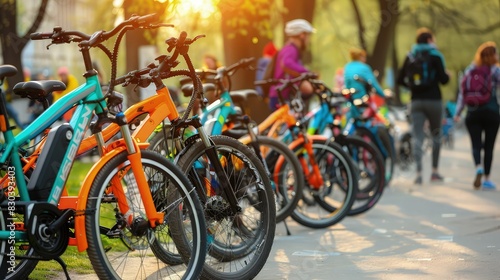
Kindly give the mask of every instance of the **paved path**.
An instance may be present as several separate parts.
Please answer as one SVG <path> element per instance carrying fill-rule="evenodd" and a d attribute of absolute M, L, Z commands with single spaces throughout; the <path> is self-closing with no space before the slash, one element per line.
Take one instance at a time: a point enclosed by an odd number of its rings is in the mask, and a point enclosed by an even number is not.
<path fill-rule="evenodd" d="M 289 219 L 288 222 L 292 235 L 287 237 L 283 224 L 278 225 L 274 246 L 267 263 L 256 279 L 385 279 L 500 279 L 500 191 L 474 191 L 471 186 L 474 173 L 468 137 L 463 133 L 459 135 L 454 149 L 443 148 L 441 160 L 441 172 L 447 179 L 442 183 L 429 183 L 430 171 L 430 152 L 426 154 L 424 175 L 427 179 L 422 186 L 413 186 L 414 172 L 399 172 L 375 208 L 360 216 L 346 218 L 339 224 L 327 229 L 315 230 L 303 227 Z M 500 144 L 497 142 L 492 179 L 500 185 Z M 93 279 L 93 276 L 72 275 L 72 279 Z"/>
<path fill-rule="evenodd" d="M 287 237 L 283 225 L 278 225 L 276 238 L 271 257 L 257 279 L 431 279 L 500 279 L 500 191 L 474 191 L 472 187 L 474 172 L 468 136 L 461 134 L 453 150 L 446 148 L 442 149 L 441 172 L 446 178 L 443 183 L 432 183 L 424 181 L 424 186 L 413 186 L 414 173 L 400 173 L 384 194 L 378 205 L 363 215 L 345 218 L 340 224 L 324 230 L 314 230 L 303 227 L 290 220 L 289 225 L 292 235 Z M 492 180 L 500 184 L 500 146 L 497 142 Z M 423 174 L 430 178 L 430 169 L 427 164 Z M 430 164 L 430 151 L 423 162 Z"/>

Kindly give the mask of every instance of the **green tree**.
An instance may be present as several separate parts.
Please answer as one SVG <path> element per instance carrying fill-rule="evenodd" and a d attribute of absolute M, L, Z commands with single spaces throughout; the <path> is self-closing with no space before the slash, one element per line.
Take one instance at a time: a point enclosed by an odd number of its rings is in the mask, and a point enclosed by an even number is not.
<path fill-rule="evenodd" d="M 30 34 L 36 31 L 40 25 L 44 17 L 48 2 L 48 0 L 41 0 L 37 15 L 29 28 L 23 35 L 18 35 L 18 4 L 16 0 L 0 0 L 0 37 L 2 52 L 3 64 L 10 64 L 16 67 L 18 71 L 17 75 L 9 78 L 9 87 L 11 87 L 17 83 L 23 81 L 23 68 L 21 58 L 21 54 L 27 43 L 28 43 Z"/>

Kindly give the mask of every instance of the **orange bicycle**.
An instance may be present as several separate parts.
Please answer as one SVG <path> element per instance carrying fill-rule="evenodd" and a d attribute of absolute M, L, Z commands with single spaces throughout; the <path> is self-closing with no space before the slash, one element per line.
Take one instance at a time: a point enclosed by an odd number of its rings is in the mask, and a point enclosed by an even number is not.
<path fill-rule="evenodd" d="M 8 174 L 2 185 L 4 195 L 0 197 L 2 210 L 0 214 L 0 273 L 6 273 L 2 279 L 26 279 L 39 260 L 56 260 L 61 264 L 68 278 L 66 267 L 60 257 L 70 243 L 77 246 L 80 251 L 86 250 L 96 273 L 101 278 L 109 279 L 128 278 L 142 278 L 150 276 L 191 279 L 198 276 L 203 266 L 207 238 L 201 204 L 191 184 L 178 167 L 160 155 L 145 149 L 147 144 L 139 143 L 131 137 L 124 114 L 120 111 L 114 116 L 108 115 L 107 103 L 98 82 L 97 73 L 92 67 L 90 50 L 118 33 L 117 44 L 127 30 L 140 27 L 152 28 L 153 14 L 143 17 L 135 16 L 125 21 L 109 32 L 99 31 L 90 36 L 78 31 L 65 31 L 58 27 L 49 33 L 35 33 L 30 36 L 33 40 L 49 39 L 54 44 L 78 42 L 85 64 L 86 82 L 57 101 L 30 125 L 15 137 L 9 124 L 3 96 L 0 100 L 0 129 L 6 141 L 0 145 L 2 168 Z M 101 159 L 95 163 L 85 178 L 77 197 L 68 197 L 63 191 L 79 146 L 92 119 L 93 111 L 97 117 L 97 123 L 112 122 L 118 126 L 123 138 L 108 144 L 100 143 L 99 148 Z M 51 91 L 66 88 L 61 81 L 31 81 L 17 84 L 13 89 L 18 94 L 37 100 L 44 100 Z M 72 107 L 77 107 L 70 122 L 51 128 L 44 144 L 33 158 L 21 162 L 23 145 L 49 127 Z M 174 267 L 165 260 L 168 250 L 166 245 L 174 243 L 186 260 L 185 265 Z M 0 69 L 0 79 L 15 73 L 15 68 L 6 66 Z M 91 131 L 101 140 L 99 126 Z M 187 236 L 191 237 L 189 246 L 184 246 Z M 12 227 L 7 229 L 4 216 Z"/>
<path fill-rule="evenodd" d="M 211 195 L 201 192 L 206 214 L 210 222 L 208 254 L 213 257 L 205 263 L 202 273 L 206 277 L 222 278 L 231 276 L 256 275 L 264 264 L 270 252 L 275 228 L 275 209 L 271 187 L 265 171 L 262 165 L 249 149 L 235 140 L 224 137 L 209 137 L 199 132 L 196 137 L 188 139 L 185 143 L 177 142 L 178 159 L 185 174 L 189 174 L 195 162 L 205 163 L 207 174 L 201 174 L 201 168 L 189 176 L 200 190 L 198 183 L 207 180 L 218 181 L 219 188 L 215 189 L 215 185 L 203 184 L 203 188 L 214 189 Z M 197 119 L 187 120 L 187 114 L 180 118 L 166 86 L 162 82 L 163 78 L 184 75 L 197 79 L 187 52 L 190 44 L 198 39 L 186 39 L 186 33 L 182 32 L 180 37 L 167 40 L 168 51 L 173 51 L 172 56 L 159 56 L 159 65 L 152 64 L 147 68 L 131 72 L 120 78 L 112 78 L 108 102 L 114 105 L 120 103 L 120 95 L 111 93 L 115 84 L 135 84 L 146 86 L 153 82 L 158 87 L 155 95 L 128 108 L 124 114 L 131 124 L 138 124 L 132 132 L 132 138 L 140 143 L 146 142 L 158 125 L 168 120 L 177 136 L 184 127 L 192 125 L 200 132 L 201 126 Z M 106 119 L 92 124 L 91 131 L 102 130 L 98 139 L 88 138 L 82 141 L 78 154 L 84 153 L 97 146 L 100 151 L 103 144 L 119 132 L 119 127 L 112 123 L 103 129 Z M 186 257 L 178 252 L 176 247 L 168 246 L 169 253 L 163 255 L 165 263 L 177 265 L 187 261 Z M 88 225 L 84 216 L 76 216 L 75 221 L 75 231 L 85 230 Z M 184 57 L 190 69 L 170 71 L 178 65 L 177 58 L 180 54 Z M 72 206 L 77 199 L 77 212 L 87 206 L 78 202 L 85 201 L 86 197 L 75 198 L 67 197 L 67 203 Z M 185 240 L 184 247 L 192 245 L 190 240 Z M 246 263 L 235 270 L 235 263 Z M 235 236 L 230 240 L 225 239 L 229 234 Z M 197 87 L 194 96 L 202 92 Z M 235 180 L 237 175 L 246 180 Z M 198 176 L 197 180 L 193 180 L 193 174 Z M 186 112 L 190 111 L 191 101 Z M 87 187 L 83 184 L 81 192 Z M 222 159 L 231 159 L 231 161 L 222 161 Z M 186 238 L 189 234 L 180 234 Z M 166 242 L 162 242 L 162 246 L 166 247 Z M 80 242 L 75 243 L 80 247 Z M 174 244 L 178 247 L 182 245 Z"/>
<path fill-rule="evenodd" d="M 303 110 L 303 102 L 299 96 L 294 96 L 291 100 L 293 111 L 290 110 L 290 106 L 283 98 L 281 92 L 288 87 L 295 87 L 298 82 L 312 78 L 313 73 L 305 73 L 298 77 L 290 80 L 274 80 L 258 81 L 255 85 L 279 85 L 277 89 L 281 106 L 258 125 L 258 130 L 270 137 L 279 138 L 289 143 L 289 148 L 294 151 L 302 166 L 306 180 L 306 186 L 301 200 L 291 215 L 294 220 L 303 225 L 314 228 L 324 228 L 338 223 L 348 214 L 355 199 L 358 186 L 357 172 L 348 154 L 337 144 L 322 136 L 316 135 L 308 135 L 306 131 L 307 125 L 301 120 L 296 118 L 293 113 L 300 115 Z M 246 137 L 239 140 L 244 143 L 250 139 Z M 334 210 L 328 212 L 325 208 Z M 278 167 L 281 162 L 277 162 Z"/>

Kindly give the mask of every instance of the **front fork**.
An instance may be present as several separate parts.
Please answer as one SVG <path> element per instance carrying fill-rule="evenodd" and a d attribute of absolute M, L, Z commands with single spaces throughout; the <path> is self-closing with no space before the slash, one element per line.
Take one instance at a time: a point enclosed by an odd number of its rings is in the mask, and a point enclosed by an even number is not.
<path fill-rule="evenodd" d="M 130 167 L 132 171 L 136 184 L 132 184 L 132 187 L 137 186 L 150 226 L 154 228 L 158 225 L 163 223 L 164 219 L 164 213 L 157 212 L 149 186 L 143 168 L 141 157 L 141 152 L 137 144 L 131 136 L 128 124 L 124 114 L 121 112 L 116 115 L 116 123 L 120 126 L 120 130 L 123 138 L 123 142 L 127 149 L 127 157 L 130 162 Z M 112 191 L 118 201 L 119 209 L 122 215 L 127 218 L 126 220 L 129 225 L 134 217 L 129 217 L 130 209 L 129 202 L 135 190 L 130 190 L 130 185 L 126 195 L 121 183 L 122 177 L 115 177 L 112 181 Z M 100 155 L 102 156 L 104 151 L 104 140 L 101 132 L 95 133 Z"/>
<path fill-rule="evenodd" d="M 196 129 L 201 140 L 205 147 L 205 152 L 211 163 L 219 180 L 220 185 L 222 190 L 222 194 L 224 198 L 229 203 L 232 214 L 236 214 L 241 212 L 241 208 L 238 204 L 237 198 L 225 171 L 220 161 L 217 153 L 216 146 L 212 143 L 210 139 L 202 127 L 202 125 L 198 117 L 196 116 L 189 120 L 186 124 L 192 125 Z"/>
<path fill-rule="evenodd" d="M 309 183 L 313 188 L 313 189 L 318 190 L 324 183 L 321 172 L 315 158 L 312 142 L 303 132 L 299 132 L 299 138 L 302 137 L 303 139 L 303 148 L 308 155 L 309 165 L 306 162 L 303 156 L 299 156 L 299 161 L 300 161 L 304 171 L 307 179 Z M 312 170 L 309 168 L 312 167 Z"/>

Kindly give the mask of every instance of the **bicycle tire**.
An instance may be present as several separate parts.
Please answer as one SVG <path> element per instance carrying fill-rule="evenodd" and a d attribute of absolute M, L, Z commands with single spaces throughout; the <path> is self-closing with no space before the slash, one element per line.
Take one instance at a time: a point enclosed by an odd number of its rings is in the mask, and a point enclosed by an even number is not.
<path fill-rule="evenodd" d="M 219 180 L 211 169 L 211 163 L 205 155 L 207 147 L 199 140 L 188 146 L 179 154 L 178 163 L 180 167 L 198 189 L 205 193 L 205 198 L 200 198 L 205 204 L 205 213 L 210 239 L 205 264 L 201 275 L 201 279 L 252 279 L 259 273 L 266 262 L 272 247 L 276 224 L 276 211 L 274 194 L 266 171 L 261 162 L 252 150 L 235 139 L 225 136 L 210 136 L 211 140 L 215 146 L 219 159 L 223 165 L 239 204 L 243 208 L 239 214 L 234 215 L 227 210 L 229 204 L 217 193 L 207 195 L 206 188 L 210 190 L 217 189 Z M 196 176 L 202 176 L 201 180 Z M 225 245 L 226 241 L 231 243 Z M 204 185 L 200 185 L 202 181 Z"/>
<path fill-rule="evenodd" d="M 380 140 L 380 144 L 376 141 L 375 136 L 371 131 L 365 128 L 357 128 L 355 135 L 362 137 L 365 141 L 369 141 L 375 145 L 381 153 L 383 157 L 384 161 L 385 169 L 385 186 L 388 186 L 390 183 L 394 174 L 394 170 L 396 159 L 396 155 L 395 150 L 390 140 L 387 129 L 377 129 L 377 133 Z"/>
<path fill-rule="evenodd" d="M 356 195 L 356 199 L 348 214 L 350 216 L 362 214 L 372 208 L 380 199 L 383 193 L 385 186 L 385 179 L 384 162 L 381 154 L 378 150 L 372 143 L 366 142 L 361 138 L 356 136 L 344 136 L 335 138 L 336 142 L 345 147 L 351 157 L 359 172 L 359 188 Z"/>
<path fill-rule="evenodd" d="M 266 152 L 262 156 L 271 175 L 271 181 L 275 186 L 275 193 L 277 197 L 276 223 L 279 223 L 289 217 L 301 198 L 305 183 L 304 175 L 300 163 L 294 153 L 282 142 L 272 138 L 264 136 L 257 136 L 257 141 L 261 147 L 261 153 Z M 279 170 L 276 170 L 278 161 L 282 161 L 282 165 Z"/>
<path fill-rule="evenodd" d="M 5 279 L 9 268 L 9 262 L 8 264 L 9 259 L 8 252 L 8 240 L 0 240 L 0 279 Z M 0 230 L 5 231 L 3 230 L 7 230 L 6 222 L 4 218 L 4 213 L 3 213 L 0 208 Z"/>
<path fill-rule="evenodd" d="M 174 157 L 175 153 L 169 149 L 174 146 L 170 143 L 167 143 L 167 145 L 165 145 L 165 137 L 164 132 L 166 133 L 168 139 L 169 136 L 170 138 L 170 133 L 167 129 L 166 131 L 161 131 L 158 132 L 152 137 L 150 141 L 149 140 L 150 145 L 147 149 L 155 151 L 166 157 Z"/>
<path fill-rule="evenodd" d="M 155 277 L 181 279 L 192 279 L 198 277 L 203 265 L 206 248 L 206 225 L 203 218 L 203 212 L 201 204 L 191 184 L 179 168 L 162 156 L 152 151 L 141 150 L 141 161 L 150 186 L 157 211 L 162 210 L 165 214 L 166 225 L 157 227 L 153 230 L 149 226 L 141 233 L 132 233 L 130 225 L 119 227 L 114 230 L 105 230 L 120 223 L 122 219 L 118 220 L 116 210 L 119 202 L 109 185 L 112 179 L 119 179 L 122 185 L 127 184 L 125 191 L 132 211 L 136 210 L 134 201 L 141 203 L 136 208 L 141 208 L 142 200 L 140 200 L 138 190 L 133 190 L 136 186 L 130 166 L 126 151 L 119 154 L 106 163 L 97 174 L 89 192 L 89 198 L 87 202 L 87 209 L 96 209 L 94 213 L 87 214 L 85 218 L 88 241 L 88 255 L 95 271 L 99 278 L 103 279 L 136 278 Z M 168 250 L 167 243 L 176 248 L 184 260 L 188 260 L 185 265 L 171 266 L 162 260 L 162 253 Z M 173 234 L 166 232 L 166 238 L 159 241 L 163 232 L 167 228 L 172 232 L 182 227 L 188 232 Z M 119 260 L 120 256 L 128 257 L 131 249 L 135 251 L 129 255 L 133 260 L 125 263 Z M 180 195 L 181 199 L 172 201 L 172 193 Z M 190 244 L 185 245 L 188 233 Z M 146 261 L 149 265 L 136 268 L 141 265 Z M 133 220 L 139 219 L 137 215 L 132 215 Z M 124 171 L 131 173 L 123 175 Z M 141 217 L 145 213 L 138 213 Z"/>
<path fill-rule="evenodd" d="M 4 279 L 8 280 L 13 279 L 27 279 L 28 277 L 36 267 L 39 261 L 35 259 L 20 258 L 16 258 L 16 266 L 8 271 L 6 277 L 0 279 Z M 32 247 L 30 246 L 28 241 L 16 241 L 16 245 L 15 252 L 16 256 L 38 257 L 38 255 Z M 28 182 L 32 171 L 31 169 L 25 173 L 24 177 L 26 182 Z M 18 213 L 19 217 L 11 217 L 16 221 L 24 221 L 24 216 Z M 2 169 L 2 175 L 7 176 L 7 173 L 5 169 Z"/>
<path fill-rule="evenodd" d="M 356 168 L 348 155 L 339 144 L 327 140 L 314 139 L 312 143 L 316 162 L 320 168 L 322 177 L 325 182 L 318 190 L 313 190 L 307 183 L 301 200 L 291 215 L 293 219 L 302 225 L 312 228 L 325 228 L 334 225 L 338 223 L 347 216 L 356 198 L 356 194 L 358 187 L 358 181 Z M 302 157 L 308 156 L 302 152 L 304 146 L 299 146 L 294 149 L 295 154 Z M 304 159 L 309 166 L 308 159 Z"/>

